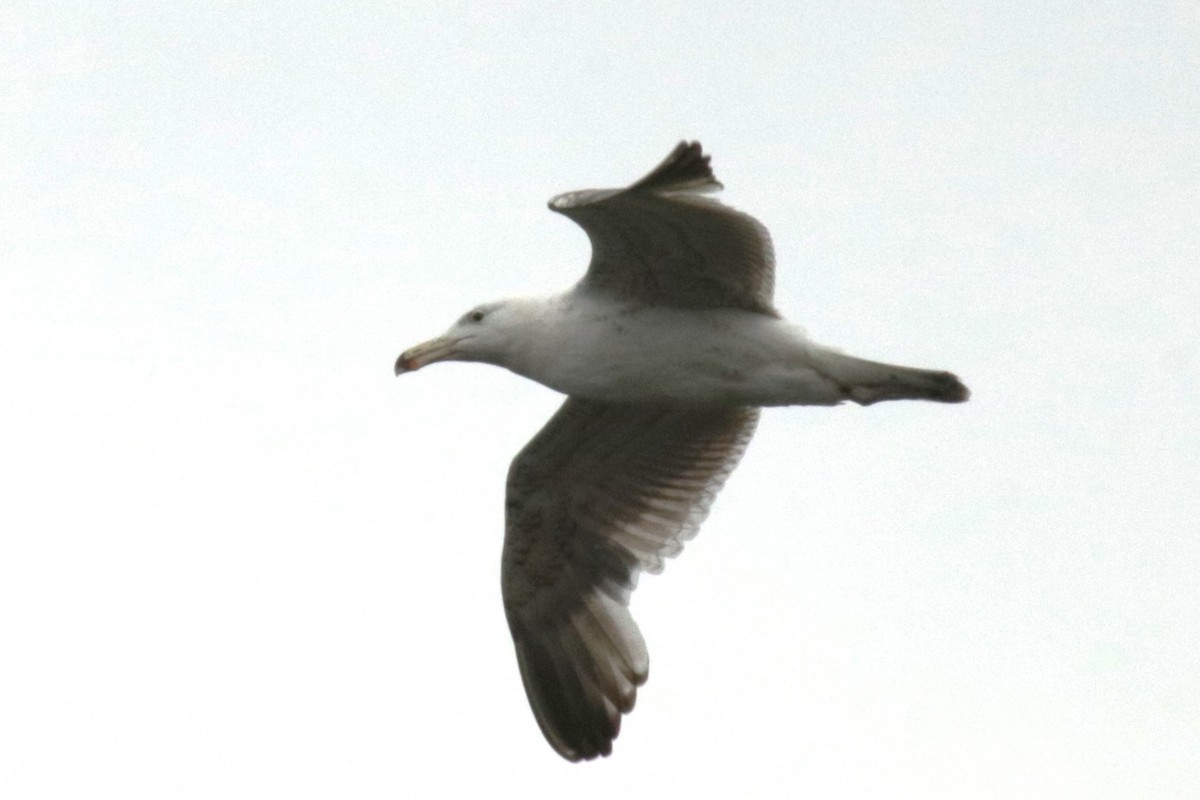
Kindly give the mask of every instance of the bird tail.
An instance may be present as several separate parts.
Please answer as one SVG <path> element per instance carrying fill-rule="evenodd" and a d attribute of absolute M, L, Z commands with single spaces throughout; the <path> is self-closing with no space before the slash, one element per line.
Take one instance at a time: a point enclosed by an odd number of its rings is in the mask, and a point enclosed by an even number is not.
<path fill-rule="evenodd" d="M 885 400 L 914 399 L 948 403 L 959 403 L 967 400 L 971 393 L 956 375 L 946 371 L 920 369 L 877 362 L 853 357 L 823 349 L 814 355 L 818 369 L 828 378 L 836 383 L 845 398 L 864 406 Z"/>

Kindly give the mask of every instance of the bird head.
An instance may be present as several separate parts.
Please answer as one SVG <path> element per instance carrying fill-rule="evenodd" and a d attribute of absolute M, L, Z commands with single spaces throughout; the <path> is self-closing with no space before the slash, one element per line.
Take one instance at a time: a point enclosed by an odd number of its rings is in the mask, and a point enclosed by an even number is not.
<path fill-rule="evenodd" d="M 503 365 L 519 320 L 523 317 L 519 303 L 512 301 L 500 301 L 476 306 L 461 317 L 442 335 L 405 350 L 395 362 L 395 372 L 397 376 L 439 361 L 477 361 Z"/>

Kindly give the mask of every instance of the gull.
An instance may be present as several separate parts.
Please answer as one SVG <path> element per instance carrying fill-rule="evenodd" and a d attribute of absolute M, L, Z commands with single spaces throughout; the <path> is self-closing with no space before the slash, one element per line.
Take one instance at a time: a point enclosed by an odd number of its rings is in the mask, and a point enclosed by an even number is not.
<path fill-rule="evenodd" d="M 896 366 L 852 357 L 809 340 L 803 329 L 784 320 L 773 304 L 774 256 L 768 230 L 755 219 L 704 195 L 721 188 L 699 143 L 681 142 L 656 169 L 626 188 L 569 192 L 550 199 L 549 207 L 583 227 L 592 245 L 592 258 L 582 279 L 565 293 L 484 303 L 467 312 L 445 334 L 402 352 L 395 364 L 396 376 L 444 360 L 498 365 L 568 396 L 558 411 L 513 460 L 506 479 L 506 526 L 501 565 L 502 598 L 525 691 L 540 729 L 556 753 L 573 762 L 607 755 L 648 674 L 648 650 L 627 606 L 640 571 L 656 573 L 696 534 L 715 496 L 745 451 L 763 406 L 861 404 L 909 398 L 958 404 L 969 397 L 968 389 L 950 372 Z"/>

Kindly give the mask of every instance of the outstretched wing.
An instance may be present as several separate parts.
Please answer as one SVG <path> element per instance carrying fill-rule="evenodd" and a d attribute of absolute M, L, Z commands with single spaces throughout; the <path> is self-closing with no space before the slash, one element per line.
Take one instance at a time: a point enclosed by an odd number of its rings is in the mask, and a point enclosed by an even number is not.
<path fill-rule="evenodd" d="M 585 230 L 592 244 L 593 256 L 580 288 L 606 293 L 633 304 L 695 308 L 732 307 L 778 316 L 773 306 L 774 258 L 769 232 L 756 219 L 701 195 L 723 187 L 714 177 L 709 161 L 698 142 L 681 142 L 655 170 L 625 189 L 575 191 L 554 197 L 548 207 L 571 218 Z"/>
<path fill-rule="evenodd" d="M 665 407 L 615 404 L 570 398 L 513 461 L 508 475 L 506 529 L 502 563 L 502 594 L 522 677 L 532 709 L 547 740 L 565 759 L 578 760 L 609 754 L 623 714 L 633 709 L 637 689 L 648 677 L 648 658 L 644 641 L 626 606 L 640 570 L 657 572 L 697 531 L 719 489 L 738 462 L 755 428 L 759 409 L 746 407 Z"/>

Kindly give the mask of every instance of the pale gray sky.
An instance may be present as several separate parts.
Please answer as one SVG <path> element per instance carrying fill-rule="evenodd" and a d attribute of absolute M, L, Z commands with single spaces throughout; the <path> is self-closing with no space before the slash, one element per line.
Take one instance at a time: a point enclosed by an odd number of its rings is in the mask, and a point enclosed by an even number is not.
<path fill-rule="evenodd" d="M 1200 457 L 1200 5 L 1180 2 L 726 4 L 368 3 L 5 3 L 0 12 L 0 367 L 6 377 L 0 420 L 0 794 L 6 798 L 642 797 L 1003 798 L 1190 798 L 1200 795 L 1199 461 Z M 493 368 L 450 364 L 395 380 L 393 358 L 483 299 L 564 288 L 583 272 L 586 237 L 543 203 L 560 190 L 623 184 L 652 168 L 681 137 L 703 141 L 731 202 L 771 227 L 779 261 L 777 305 L 820 340 L 871 358 L 955 370 L 975 392 L 970 404 L 771 410 L 700 535 L 662 576 L 644 578 L 632 604 L 651 650 L 651 677 L 607 762 L 561 763 L 541 738 L 525 701 L 498 597 L 504 469 L 560 402 L 555 393 Z"/>

